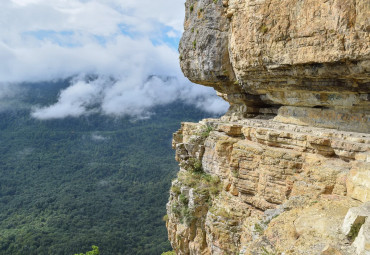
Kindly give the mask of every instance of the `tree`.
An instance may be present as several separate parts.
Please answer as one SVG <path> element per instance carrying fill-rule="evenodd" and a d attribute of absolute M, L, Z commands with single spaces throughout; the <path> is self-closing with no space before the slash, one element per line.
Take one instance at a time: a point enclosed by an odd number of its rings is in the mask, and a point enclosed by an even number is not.
<path fill-rule="evenodd" d="M 75 254 L 76 255 L 98 255 L 100 254 L 99 249 L 97 246 L 93 245 L 92 248 L 94 250 L 90 251 L 89 251 L 84 254 L 85 253 Z"/>
<path fill-rule="evenodd" d="M 175 251 L 167 251 L 169 252 L 165 252 L 160 255 L 176 255 Z"/>

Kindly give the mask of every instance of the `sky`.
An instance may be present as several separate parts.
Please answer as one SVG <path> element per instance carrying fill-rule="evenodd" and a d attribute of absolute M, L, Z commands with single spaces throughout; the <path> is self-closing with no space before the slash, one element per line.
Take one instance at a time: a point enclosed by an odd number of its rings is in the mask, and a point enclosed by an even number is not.
<path fill-rule="evenodd" d="M 223 113 L 227 108 L 228 104 L 218 97 L 212 88 L 192 84 L 182 75 L 178 61 L 178 43 L 183 30 L 184 10 L 184 0 L 20 0 L 0 0 L 0 101 L 10 97 L 16 97 L 18 88 L 16 84 L 23 82 L 35 82 L 69 78 L 74 77 L 69 87 L 59 93 L 58 103 L 47 106 L 35 105 L 32 109 L 32 116 L 39 119 L 65 118 L 70 116 L 77 117 L 95 112 L 118 116 L 127 115 L 140 118 L 150 117 L 150 109 L 154 106 L 168 104 L 180 99 L 211 113 Z M 94 74 L 97 79 L 86 79 Z"/>

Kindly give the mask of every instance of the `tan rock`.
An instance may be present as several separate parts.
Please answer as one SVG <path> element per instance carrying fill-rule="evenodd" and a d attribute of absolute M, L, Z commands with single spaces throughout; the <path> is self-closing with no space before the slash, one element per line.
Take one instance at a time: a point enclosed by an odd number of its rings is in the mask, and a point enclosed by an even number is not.
<path fill-rule="evenodd" d="M 302 2 L 298 0 L 253 0 L 207 1 L 186 0 L 185 31 L 180 43 L 180 62 L 183 72 L 191 81 L 215 88 L 231 105 L 228 115 L 232 120 L 258 115 L 276 115 L 277 105 L 282 105 L 275 120 L 280 122 L 331 128 L 360 132 L 370 132 L 369 118 L 370 68 L 370 22 L 368 16 L 370 6 L 366 0 L 338 0 L 324 1 L 309 0 Z M 267 114 L 267 109 L 275 109 Z M 202 15 L 198 15 L 201 9 Z"/>
<path fill-rule="evenodd" d="M 359 224 L 361 225 L 365 223 L 366 219 L 366 218 L 370 217 L 370 204 L 369 202 L 359 207 L 354 207 L 349 209 L 344 220 L 342 227 L 342 231 L 345 235 L 349 235 L 354 225 Z"/>
<path fill-rule="evenodd" d="M 349 209 L 343 222 L 342 228 L 342 232 L 354 241 L 352 245 L 356 248 L 357 254 L 362 255 L 366 255 L 370 254 L 370 201 L 358 207 L 354 207 Z"/>
<path fill-rule="evenodd" d="M 342 253 L 335 248 L 329 245 L 327 245 L 323 250 L 321 253 L 321 255 L 342 255 Z"/>
<path fill-rule="evenodd" d="M 208 255 L 235 254 L 336 255 L 368 254 L 369 238 L 369 228 L 365 214 L 349 208 L 356 207 L 370 199 L 370 21 L 370 4 L 368 0 L 222 0 L 187 0 L 185 4 L 185 16 L 184 33 L 179 46 L 181 70 L 191 81 L 215 88 L 219 96 L 230 103 L 229 111 L 219 119 L 207 119 L 197 123 L 183 123 L 181 129 L 174 134 L 173 144 L 180 167 L 178 178 L 174 181 L 167 208 L 169 220 L 167 224 L 170 242 L 177 254 L 192 255 L 204 254 Z M 354 242 L 347 236 L 358 222 L 363 223 Z M 197 164 L 198 173 L 194 176 L 189 163 Z M 204 132 L 204 127 L 212 127 L 212 131 Z"/>
<path fill-rule="evenodd" d="M 355 165 L 351 170 L 349 175 L 347 179 L 347 189 L 348 195 L 355 199 L 357 199 L 363 202 L 365 202 L 370 201 L 370 163 L 368 162 L 359 162 L 355 164 Z"/>
<path fill-rule="evenodd" d="M 261 245 L 272 251 L 286 252 L 286 254 L 315 254 L 339 252 L 345 255 L 353 255 L 354 249 L 344 234 L 340 234 L 343 220 L 349 208 L 360 204 L 347 195 L 347 183 L 353 170 L 366 165 L 364 161 L 356 161 L 355 155 L 366 152 L 370 143 L 370 136 L 333 130 L 274 123 L 270 120 L 245 120 L 234 123 L 227 123 L 213 119 L 196 124 L 184 123 L 181 130 L 176 134 L 184 134 L 182 139 L 173 139 L 180 164 L 190 155 L 195 155 L 197 151 L 204 147 L 202 159 L 204 172 L 220 179 L 220 190 L 217 196 L 206 199 L 199 195 L 197 190 L 201 190 L 203 184 L 198 184 L 192 180 L 186 180 L 186 168 L 180 171 L 178 181 L 172 185 L 182 185 L 180 191 L 189 198 L 188 206 L 194 218 L 192 225 L 182 224 L 180 217 L 171 212 L 171 207 L 179 201 L 172 192 L 168 208 L 169 222 L 168 226 L 171 243 L 179 254 L 225 254 L 238 251 L 247 254 L 255 252 L 261 254 Z M 330 147 L 334 144 L 336 149 L 353 153 L 353 158 L 324 155 L 311 145 L 313 144 Z M 195 139 L 203 126 L 213 124 L 214 130 L 204 139 Z M 352 182 L 353 189 L 360 189 L 364 184 Z M 266 217 L 268 208 L 273 211 L 275 216 Z M 183 142 L 185 138 L 188 146 L 180 147 Z M 329 243 L 331 249 L 323 250 Z"/>
<path fill-rule="evenodd" d="M 353 243 L 353 245 L 356 249 L 357 254 L 362 255 L 369 255 L 370 253 L 370 218 L 368 217 L 367 219 L 360 229 L 358 235 Z"/>

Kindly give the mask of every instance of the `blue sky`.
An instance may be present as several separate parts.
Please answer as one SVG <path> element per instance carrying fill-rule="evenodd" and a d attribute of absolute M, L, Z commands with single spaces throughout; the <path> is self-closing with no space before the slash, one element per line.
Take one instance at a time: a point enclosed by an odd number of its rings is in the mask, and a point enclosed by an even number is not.
<path fill-rule="evenodd" d="M 212 89 L 191 84 L 183 75 L 179 67 L 178 58 L 178 43 L 183 30 L 184 12 L 184 0 L 24 0 L 0 0 L 0 78 L 0 86 L 9 88 L 0 90 L 0 100 L 13 84 L 21 82 L 32 82 L 77 77 L 66 91 L 61 91 L 58 103 L 51 106 L 35 106 L 32 115 L 40 119 L 73 116 L 77 117 L 89 113 L 89 105 L 99 105 L 99 108 L 93 110 L 112 115 L 125 115 L 135 112 L 136 116 L 147 116 L 151 107 L 181 99 L 211 112 L 224 111 L 227 105 L 220 100 Z M 163 77 L 170 76 L 174 78 L 169 81 L 156 80 L 146 85 L 147 78 L 152 75 Z M 100 78 L 96 81 L 86 83 L 83 76 L 88 74 L 95 74 Z M 109 83 L 111 77 L 117 82 Z"/>

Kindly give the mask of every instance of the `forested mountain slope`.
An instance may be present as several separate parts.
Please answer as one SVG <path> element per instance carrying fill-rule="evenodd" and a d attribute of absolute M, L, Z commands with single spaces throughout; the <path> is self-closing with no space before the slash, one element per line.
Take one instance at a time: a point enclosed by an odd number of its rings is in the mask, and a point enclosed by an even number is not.
<path fill-rule="evenodd" d="M 41 121 L 30 117 L 30 106 L 37 104 L 45 105 L 55 102 L 59 91 L 69 85 L 68 81 L 50 83 L 24 84 L 19 87 L 24 92 L 16 101 L 2 102 L 7 105 L 0 113 L 0 254 L 72 254 L 88 250 L 93 244 L 99 246 L 101 254 L 157 254 L 170 249 L 167 238 L 165 225 L 161 218 L 165 215 L 165 206 L 171 181 L 176 176 L 177 166 L 171 146 L 171 134 L 180 127 L 180 121 L 196 121 L 207 116 L 206 114 L 181 102 L 153 109 L 154 114 L 150 119 L 134 121 L 128 118 L 114 118 L 96 114 L 83 117 Z"/>

